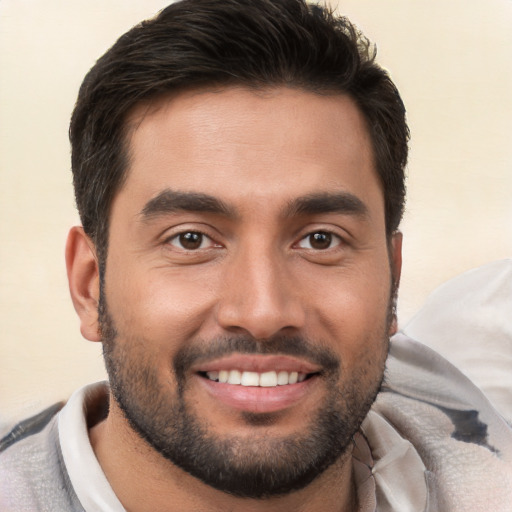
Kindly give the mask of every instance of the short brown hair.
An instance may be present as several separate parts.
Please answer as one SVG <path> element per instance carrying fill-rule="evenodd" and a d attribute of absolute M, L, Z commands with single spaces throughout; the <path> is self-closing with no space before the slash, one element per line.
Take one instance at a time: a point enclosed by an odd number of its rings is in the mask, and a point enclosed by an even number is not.
<path fill-rule="evenodd" d="M 112 201 L 126 176 L 128 165 L 125 131 L 126 116 L 137 103 L 167 93 L 201 87 L 238 85 L 256 88 L 271 86 L 287 86 L 323 94 L 347 94 L 354 100 L 364 115 L 372 140 L 376 168 L 384 191 L 387 236 L 397 229 L 403 213 L 405 197 L 405 167 L 407 159 L 409 134 L 403 104 L 396 88 L 386 72 L 375 63 L 375 50 L 365 37 L 345 18 L 335 16 L 329 9 L 298 0 L 182 0 L 167 7 L 152 19 L 142 22 L 123 35 L 97 62 L 84 79 L 72 117 L 70 128 L 73 178 L 77 205 L 85 231 L 95 243 L 100 261 L 104 261 L 107 252 L 109 216 Z"/>

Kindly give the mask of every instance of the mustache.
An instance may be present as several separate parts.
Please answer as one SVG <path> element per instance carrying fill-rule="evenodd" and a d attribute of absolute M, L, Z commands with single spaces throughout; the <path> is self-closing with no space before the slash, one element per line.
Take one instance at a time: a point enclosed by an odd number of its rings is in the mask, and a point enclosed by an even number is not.
<path fill-rule="evenodd" d="M 340 360 L 334 352 L 318 343 L 314 343 L 300 336 L 276 336 L 262 341 L 246 335 L 220 337 L 210 341 L 199 340 L 183 347 L 178 351 L 173 359 L 173 365 L 178 381 L 184 379 L 191 366 L 236 353 L 241 354 L 254 354 L 287 355 L 302 358 L 322 367 L 322 373 L 337 373 L 340 367 Z"/>

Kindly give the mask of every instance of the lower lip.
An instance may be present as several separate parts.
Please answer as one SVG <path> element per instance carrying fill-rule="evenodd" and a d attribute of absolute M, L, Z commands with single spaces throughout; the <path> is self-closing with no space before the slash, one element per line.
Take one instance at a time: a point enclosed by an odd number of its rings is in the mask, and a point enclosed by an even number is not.
<path fill-rule="evenodd" d="M 302 382 L 294 384 L 272 387 L 257 387 L 237 385 L 232 385 L 210 380 L 206 378 L 198 376 L 199 380 L 213 398 L 218 400 L 229 407 L 241 411 L 255 413 L 267 413 L 281 411 L 291 407 L 301 401 L 310 390 L 317 378 L 314 376 Z"/>

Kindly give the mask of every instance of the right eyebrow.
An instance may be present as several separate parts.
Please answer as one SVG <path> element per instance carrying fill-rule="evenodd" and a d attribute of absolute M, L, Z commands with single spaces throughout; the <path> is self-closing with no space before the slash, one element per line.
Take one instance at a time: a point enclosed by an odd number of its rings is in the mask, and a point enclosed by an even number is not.
<path fill-rule="evenodd" d="M 218 198 L 207 194 L 192 192 L 185 192 L 166 189 L 147 202 L 140 213 L 143 221 L 148 221 L 156 217 L 178 212 L 202 212 L 211 213 L 233 218 L 236 217 L 235 211 Z"/>
<path fill-rule="evenodd" d="M 285 216 L 288 217 L 296 215 L 312 215 L 328 213 L 336 213 L 364 218 L 369 217 L 369 210 L 365 203 L 357 196 L 349 192 L 342 191 L 340 192 L 322 192 L 309 194 L 295 199 L 289 203 L 285 211 Z"/>

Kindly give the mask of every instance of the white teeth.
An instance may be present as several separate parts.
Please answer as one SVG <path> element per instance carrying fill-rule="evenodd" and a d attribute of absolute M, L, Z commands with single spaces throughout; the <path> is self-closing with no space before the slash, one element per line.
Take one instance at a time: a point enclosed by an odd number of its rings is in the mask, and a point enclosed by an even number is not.
<path fill-rule="evenodd" d="M 272 371 L 261 373 L 245 371 L 241 372 L 238 370 L 222 370 L 206 372 L 206 376 L 211 380 L 234 385 L 268 387 L 274 387 L 283 385 L 294 384 L 298 382 L 302 382 L 306 379 L 307 375 L 303 373 L 282 371 Z"/>
<path fill-rule="evenodd" d="M 220 370 L 218 378 L 219 382 L 223 383 L 227 383 L 228 381 L 229 376 L 229 372 L 225 370 Z"/>
<path fill-rule="evenodd" d="M 237 385 L 241 384 L 241 372 L 237 370 L 231 370 L 229 373 L 229 377 L 227 381 L 228 383 L 233 385 Z"/>
<path fill-rule="evenodd" d="M 277 385 L 287 385 L 289 381 L 289 376 L 288 372 L 284 371 L 280 371 L 277 375 Z"/>
<path fill-rule="evenodd" d="M 242 374 L 241 381 L 241 385 L 246 386 L 259 386 L 260 382 L 260 378 L 258 373 L 256 372 L 243 372 Z"/>
<path fill-rule="evenodd" d="M 210 380 L 219 380 L 219 372 L 217 371 L 210 371 L 212 372 L 207 372 L 207 375 Z"/>
<path fill-rule="evenodd" d="M 269 371 L 271 372 L 266 372 L 261 374 L 260 377 L 260 386 L 263 387 L 273 387 L 277 386 L 277 375 L 275 371 Z"/>

